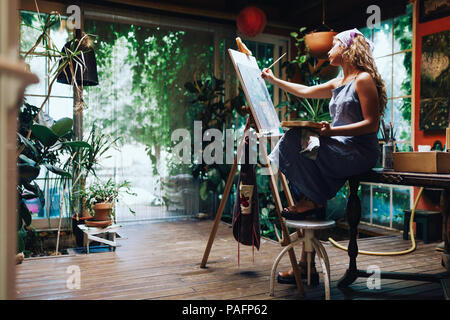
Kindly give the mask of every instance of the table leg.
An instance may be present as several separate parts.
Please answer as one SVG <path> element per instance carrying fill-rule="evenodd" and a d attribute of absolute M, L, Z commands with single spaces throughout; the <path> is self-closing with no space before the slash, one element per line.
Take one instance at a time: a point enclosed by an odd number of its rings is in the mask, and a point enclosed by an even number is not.
<path fill-rule="evenodd" d="M 444 252 L 442 257 L 442 261 L 447 271 L 450 271 L 450 189 L 445 189 L 441 194 L 441 203 L 440 203 L 444 218 L 444 226 L 443 230 L 444 244 Z"/>
<path fill-rule="evenodd" d="M 349 225 L 349 240 L 348 249 L 349 263 L 349 267 L 344 275 L 338 282 L 338 287 L 343 288 L 348 286 L 354 282 L 358 278 L 358 273 L 356 261 L 356 258 L 358 254 L 357 236 L 358 230 L 358 225 L 360 221 L 361 213 L 361 203 L 359 198 L 357 192 L 359 185 L 359 180 L 350 178 L 349 180 L 349 197 L 347 202 L 346 211 L 347 220 Z"/>

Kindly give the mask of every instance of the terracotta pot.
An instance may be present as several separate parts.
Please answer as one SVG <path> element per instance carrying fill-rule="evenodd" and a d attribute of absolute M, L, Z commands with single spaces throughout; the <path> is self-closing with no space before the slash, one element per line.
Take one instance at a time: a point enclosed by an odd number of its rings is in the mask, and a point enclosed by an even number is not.
<path fill-rule="evenodd" d="M 326 59 L 327 57 L 328 51 L 332 48 L 333 38 L 338 32 L 328 31 L 326 32 L 315 32 L 307 34 L 304 38 L 306 46 L 308 47 L 309 53 L 311 56 L 322 59 Z"/>
<path fill-rule="evenodd" d="M 113 205 L 112 203 L 104 202 L 102 203 L 98 203 L 94 205 L 94 210 L 95 212 L 93 220 L 98 221 L 104 221 L 111 220 L 111 213 Z"/>
<path fill-rule="evenodd" d="M 112 221 L 111 220 L 99 221 L 90 220 L 86 220 L 85 224 L 89 227 L 94 227 L 103 228 L 111 225 L 112 223 Z"/>

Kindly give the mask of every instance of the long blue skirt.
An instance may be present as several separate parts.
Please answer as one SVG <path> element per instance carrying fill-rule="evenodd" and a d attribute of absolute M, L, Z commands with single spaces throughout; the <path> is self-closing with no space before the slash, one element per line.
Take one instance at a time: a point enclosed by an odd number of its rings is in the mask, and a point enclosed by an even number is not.
<path fill-rule="evenodd" d="M 302 130 L 308 130 L 296 127 L 288 130 L 278 142 L 269 156 L 270 161 L 285 175 L 291 185 L 291 191 L 302 194 L 318 204 L 326 205 L 328 199 L 332 199 L 345 183 L 348 177 L 365 172 L 374 167 L 377 163 L 380 151 L 378 145 L 378 141 L 373 141 L 373 137 L 366 143 L 360 138 L 356 143 L 353 137 L 335 136 L 331 137 L 319 136 L 320 144 L 317 156 L 315 160 L 310 159 L 300 152 L 302 148 L 301 144 Z"/>

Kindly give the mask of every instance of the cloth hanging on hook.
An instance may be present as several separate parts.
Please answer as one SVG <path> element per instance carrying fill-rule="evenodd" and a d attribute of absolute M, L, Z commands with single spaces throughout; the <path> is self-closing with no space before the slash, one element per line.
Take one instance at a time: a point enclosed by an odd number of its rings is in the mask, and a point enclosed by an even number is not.
<path fill-rule="evenodd" d="M 239 244 L 251 245 L 253 250 L 255 246 L 259 251 L 260 245 L 260 235 L 259 204 L 257 185 L 256 178 L 255 165 L 249 163 L 249 137 L 246 135 L 244 142 L 244 148 L 245 158 L 244 162 L 241 166 L 238 182 L 236 189 L 236 195 L 233 210 L 233 219 L 232 223 L 233 235 L 238 243 L 238 266 L 240 263 L 240 248 Z M 253 252 L 253 259 L 254 257 L 254 250 Z"/>

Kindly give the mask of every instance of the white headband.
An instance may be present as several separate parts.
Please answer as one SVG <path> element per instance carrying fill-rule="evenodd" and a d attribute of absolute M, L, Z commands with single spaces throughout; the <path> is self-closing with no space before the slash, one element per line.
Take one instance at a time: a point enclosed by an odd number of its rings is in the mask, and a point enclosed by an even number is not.
<path fill-rule="evenodd" d="M 373 42 L 366 38 L 364 36 L 358 29 L 354 28 L 354 29 L 344 31 L 336 35 L 335 38 L 336 38 L 342 42 L 346 48 L 350 47 L 353 42 L 355 37 L 358 35 L 362 35 L 370 47 L 371 51 L 375 50 L 374 49 L 374 45 Z"/>

